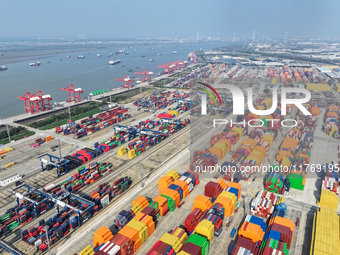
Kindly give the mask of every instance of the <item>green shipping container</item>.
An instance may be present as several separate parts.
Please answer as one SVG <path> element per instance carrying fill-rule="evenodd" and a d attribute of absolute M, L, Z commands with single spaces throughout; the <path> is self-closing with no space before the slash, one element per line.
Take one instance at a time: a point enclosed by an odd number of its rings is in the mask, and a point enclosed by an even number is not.
<path fill-rule="evenodd" d="M 196 234 L 191 234 L 187 239 L 184 244 L 188 242 L 189 242 L 201 247 L 202 249 L 202 255 L 208 255 L 209 253 L 209 244 L 208 240 L 204 237 Z"/>
<path fill-rule="evenodd" d="M 175 206 L 175 201 L 170 197 L 162 194 L 161 196 L 166 197 L 168 201 L 169 212 L 170 211 L 174 211 L 176 207 Z"/>

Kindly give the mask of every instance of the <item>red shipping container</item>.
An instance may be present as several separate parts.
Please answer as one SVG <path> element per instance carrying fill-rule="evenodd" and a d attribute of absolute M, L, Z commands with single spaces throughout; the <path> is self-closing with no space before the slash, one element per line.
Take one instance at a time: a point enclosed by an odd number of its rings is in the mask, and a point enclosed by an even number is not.
<path fill-rule="evenodd" d="M 199 246 L 189 242 L 188 242 L 182 246 L 180 250 L 181 251 L 187 252 L 188 253 L 192 255 L 201 255 L 202 253 L 202 248 Z"/>

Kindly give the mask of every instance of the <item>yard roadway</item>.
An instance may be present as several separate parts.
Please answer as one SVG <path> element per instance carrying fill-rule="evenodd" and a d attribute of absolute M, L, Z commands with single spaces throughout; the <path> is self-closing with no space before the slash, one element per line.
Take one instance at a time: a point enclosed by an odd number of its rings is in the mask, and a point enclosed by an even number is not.
<path fill-rule="evenodd" d="M 144 153 L 143 152 L 142 157 L 137 157 L 129 161 L 121 167 L 114 171 L 114 175 L 110 174 L 101 178 L 100 181 L 93 185 L 86 187 L 79 192 L 81 193 L 89 195 L 97 188 L 98 184 L 103 183 L 109 183 L 115 180 L 119 177 L 126 175 L 126 171 L 143 160 L 149 157 L 160 150 L 161 146 L 165 146 L 165 143 L 170 143 L 176 139 L 180 139 L 182 141 L 181 137 L 187 133 L 190 126 L 187 126 L 159 144 L 153 147 Z M 20 232 L 24 229 L 29 229 L 30 227 L 38 225 L 39 220 L 44 219 L 46 220 L 55 214 L 55 210 L 51 209 L 40 217 L 37 218 L 21 227 L 17 228 L 14 232 L 4 239 L 10 243 L 14 243 L 18 241 L 21 242 L 20 237 Z M 108 158 L 113 157 L 108 155 L 103 158 L 103 162 Z M 198 122 L 190 124 L 194 126 L 200 123 Z M 134 178 L 135 183 L 140 178 Z M 136 176 L 139 176 L 139 173 L 136 173 Z M 186 147 L 188 145 L 182 144 Z M 177 148 L 181 150 L 183 148 Z M 118 200 L 120 197 L 117 197 Z"/>
<path fill-rule="evenodd" d="M 41 150 L 41 146 L 33 150 L 29 150 L 25 155 L 26 159 L 28 157 L 27 153 L 31 154 L 31 158 L 25 162 L 25 167 L 23 168 L 21 163 L 17 161 L 17 164 L 11 168 L 11 175 L 18 174 L 23 174 L 26 176 L 21 180 L 37 188 L 39 188 L 53 181 L 57 178 L 55 172 L 41 172 L 41 168 L 36 168 L 40 165 L 36 157 L 41 154 L 36 154 L 37 150 Z M 86 142 L 59 134 L 55 134 L 54 137 L 60 139 L 61 143 L 65 143 L 64 139 L 68 139 L 74 144 L 66 143 L 66 147 L 74 146 L 70 149 L 64 150 L 65 146 L 61 146 L 62 150 L 62 155 L 67 155 L 84 147 L 93 148 L 94 141 L 101 141 L 109 139 L 113 135 L 113 131 L 111 128 L 107 128 L 93 134 Z M 153 120 L 158 120 L 155 116 L 155 114 L 150 112 L 142 112 L 142 113 L 131 118 L 119 123 L 123 125 L 137 125 L 140 121 L 148 119 Z M 12 197 L 14 202 L 14 198 L 12 193 L 7 191 L 12 189 L 16 186 L 14 184 L 1 188 L 0 187 L 0 192 L 4 194 L 7 200 Z M 0 215 L 2 215 L 5 211 L 14 205 L 10 202 L 6 204 L 0 202 L 1 211 Z M 174 118 L 175 119 L 184 119 L 189 116 L 189 112 L 186 112 Z M 59 178 L 58 183 L 62 179 L 66 179 L 71 176 L 74 171 L 71 171 Z M 118 149 L 116 148 L 105 154 L 105 156 L 108 155 L 116 154 Z M 3 176 L 9 171 L 6 168 L 6 172 L 1 172 L 0 175 Z M 102 155 L 94 160 L 95 161 L 102 160 Z M 52 154 L 58 156 L 58 151 Z M 28 146 L 27 139 L 24 146 Z M 22 143 L 26 141 L 23 140 L 18 140 Z M 174 104 L 168 107 L 172 107 L 176 104 Z M 14 153 L 19 151 L 18 148 Z M 43 146 L 47 146 L 46 142 Z M 132 103 L 131 105 L 128 107 L 132 107 Z M 43 178 L 39 178 L 40 175 Z"/>
<path fill-rule="evenodd" d="M 97 188 L 98 184 L 106 182 L 109 183 L 115 180 L 119 177 L 123 176 L 125 171 L 141 161 L 146 158 L 157 152 L 166 142 L 170 142 L 181 136 L 187 132 L 188 133 L 189 125 L 171 136 L 167 139 L 152 147 L 147 151 L 133 159 L 129 160 L 126 164 L 114 171 L 114 176 L 112 173 L 100 178 L 100 180 L 94 184 L 81 190 L 82 193 L 86 193 L 88 196 L 91 192 Z M 14 243 L 20 239 L 20 234 L 22 230 L 38 225 L 38 223 L 42 218 L 47 219 L 54 215 L 55 211 L 51 209 L 40 217 L 39 217 L 24 225 L 17 228 L 8 236 L 4 240 L 10 243 Z M 105 161 L 105 160 L 113 155 L 102 157 L 101 161 Z"/>

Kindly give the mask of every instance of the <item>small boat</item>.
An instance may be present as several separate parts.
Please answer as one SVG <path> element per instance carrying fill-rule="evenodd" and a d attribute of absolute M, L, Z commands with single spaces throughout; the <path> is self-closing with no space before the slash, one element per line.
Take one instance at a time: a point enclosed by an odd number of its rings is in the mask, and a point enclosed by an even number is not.
<path fill-rule="evenodd" d="M 120 66 L 123 67 L 125 67 L 125 65 Z"/>
<path fill-rule="evenodd" d="M 130 52 L 125 52 L 125 55 L 128 55 L 129 53 Z"/>
<path fill-rule="evenodd" d="M 0 69 L 0 71 L 4 71 L 8 69 L 6 66 L 1 66 Z"/>
<path fill-rule="evenodd" d="M 41 64 L 39 61 L 34 63 L 29 63 L 29 66 L 40 66 Z"/>
<path fill-rule="evenodd" d="M 103 55 L 101 54 L 97 54 L 97 57 L 101 57 Z"/>
<path fill-rule="evenodd" d="M 109 57 L 113 56 L 113 53 L 111 53 L 107 56 Z"/>
<path fill-rule="evenodd" d="M 155 60 L 154 59 L 150 59 L 149 62 L 154 62 Z"/>
<path fill-rule="evenodd" d="M 138 66 L 134 67 L 137 69 L 140 67 Z"/>
<path fill-rule="evenodd" d="M 146 56 L 142 55 L 141 58 L 142 56 L 142 58 Z"/>
<path fill-rule="evenodd" d="M 156 54 L 159 56 L 161 56 L 161 53 Z"/>
<path fill-rule="evenodd" d="M 76 58 L 79 59 L 84 59 L 86 58 L 82 55 L 80 55 Z"/>
<path fill-rule="evenodd" d="M 177 54 L 177 51 L 172 51 L 173 54 Z"/>
<path fill-rule="evenodd" d="M 132 72 L 133 70 L 134 69 L 130 68 L 129 67 L 128 72 Z"/>
<path fill-rule="evenodd" d="M 68 55 L 67 58 L 68 58 L 72 57 Z"/>
<path fill-rule="evenodd" d="M 120 63 L 121 61 L 119 59 L 114 61 L 112 60 L 109 61 L 109 65 L 114 65 Z"/>

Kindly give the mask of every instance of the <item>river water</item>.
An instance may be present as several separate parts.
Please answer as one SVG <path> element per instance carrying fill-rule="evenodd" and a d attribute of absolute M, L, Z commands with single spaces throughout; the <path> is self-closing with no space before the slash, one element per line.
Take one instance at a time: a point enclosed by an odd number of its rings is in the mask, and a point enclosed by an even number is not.
<path fill-rule="evenodd" d="M 183 43 L 140 46 L 125 49 L 130 53 L 127 55 L 123 54 L 119 54 L 108 57 L 110 53 L 115 53 L 119 48 L 64 54 L 24 62 L 9 64 L 5 66 L 9 69 L 0 73 L 0 118 L 5 118 L 24 113 L 24 101 L 16 97 L 21 96 L 27 91 L 33 94 L 39 89 L 45 94 L 50 94 L 55 102 L 64 101 L 68 99 L 68 92 L 59 89 L 72 84 L 83 89 L 82 97 L 87 97 L 90 92 L 102 89 L 110 90 L 122 86 L 122 82 L 114 80 L 125 75 L 139 77 L 143 77 L 133 73 L 141 71 L 145 68 L 149 71 L 155 72 L 155 77 L 162 69 L 157 66 L 180 59 L 186 60 L 189 53 L 198 49 L 209 50 L 221 44 L 208 43 Z M 121 63 L 114 65 L 108 65 L 109 60 L 116 60 L 121 59 Z M 37 67 L 31 67 L 28 63 L 40 61 L 41 65 Z M 85 59 L 76 59 L 80 55 L 85 56 Z M 129 67 L 133 69 L 133 72 L 128 72 Z M 149 59 L 154 59 L 154 62 L 150 62 Z M 177 50 L 177 54 L 171 53 Z M 97 54 L 103 54 L 99 58 Z M 66 58 L 68 54 L 71 58 Z"/>

